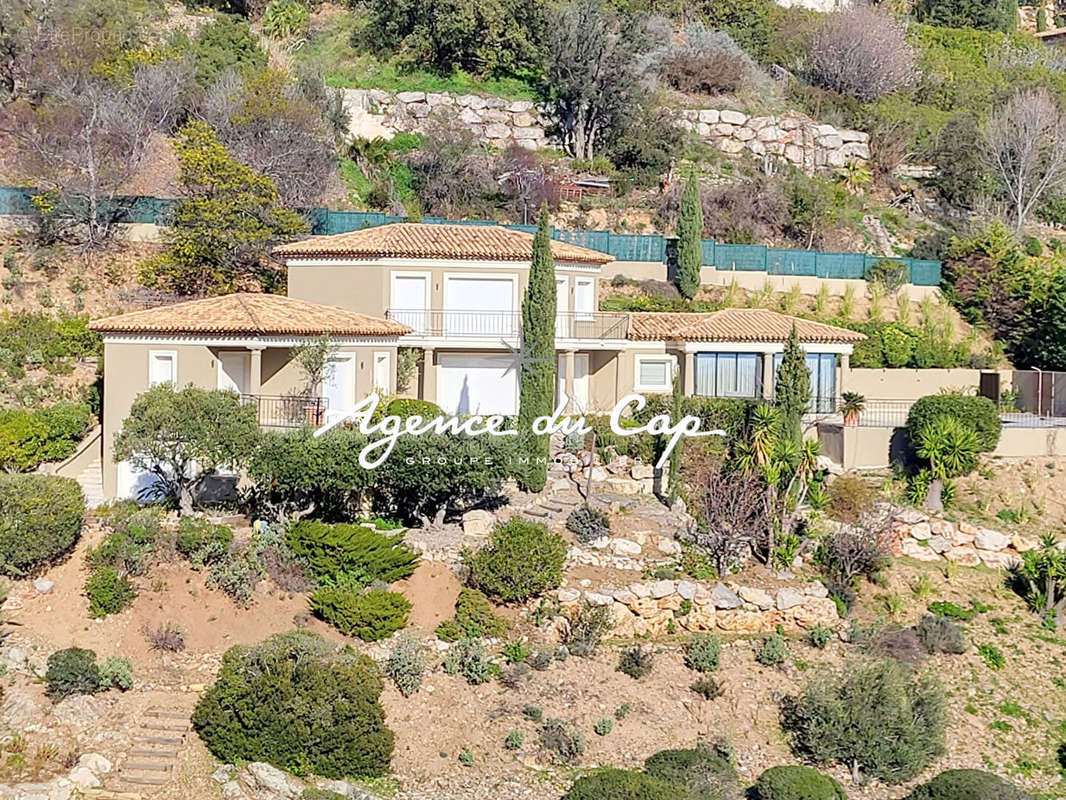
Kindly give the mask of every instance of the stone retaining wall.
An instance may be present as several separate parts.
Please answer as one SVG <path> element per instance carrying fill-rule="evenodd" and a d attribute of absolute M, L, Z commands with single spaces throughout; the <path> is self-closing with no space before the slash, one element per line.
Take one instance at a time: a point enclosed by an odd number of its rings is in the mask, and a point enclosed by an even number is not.
<path fill-rule="evenodd" d="M 683 580 L 660 580 L 633 583 L 621 588 L 602 587 L 586 590 L 564 588 L 555 592 L 563 614 L 555 620 L 556 629 L 562 634 L 585 603 L 610 606 L 613 614 L 613 634 L 622 637 L 645 635 L 660 636 L 670 632 L 671 628 L 681 631 L 717 631 L 731 633 L 769 633 L 781 626 L 786 631 L 810 630 L 818 625 L 835 629 L 842 625 L 835 602 L 829 598 L 827 588 L 817 581 L 794 587 L 783 587 L 773 591 L 730 583 L 708 583 Z"/>
<path fill-rule="evenodd" d="M 391 137 L 397 132 L 424 132 L 431 115 L 441 114 L 465 124 L 485 142 L 501 148 L 513 143 L 530 150 L 554 145 L 547 134 L 549 119 L 532 101 L 480 96 L 415 91 L 392 93 L 377 89 L 344 89 L 344 106 L 349 115 L 349 135 L 353 138 Z M 865 162 L 869 157 L 869 134 L 818 123 L 796 112 L 775 116 L 750 116 L 730 109 L 686 109 L 677 112 L 677 126 L 694 133 L 726 154 L 756 157 L 776 156 L 809 170 L 839 168 L 850 162 Z"/>
<path fill-rule="evenodd" d="M 948 561 L 968 566 L 982 565 L 997 569 L 1007 569 L 1020 561 L 1020 553 L 1037 548 L 1040 542 L 1034 537 L 1018 535 L 1012 537 L 993 529 L 978 527 L 965 522 L 955 522 L 913 510 L 908 510 L 896 515 L 893 521 L 893 540 L 894 554 L 905 556 L 928 562 Z"/>

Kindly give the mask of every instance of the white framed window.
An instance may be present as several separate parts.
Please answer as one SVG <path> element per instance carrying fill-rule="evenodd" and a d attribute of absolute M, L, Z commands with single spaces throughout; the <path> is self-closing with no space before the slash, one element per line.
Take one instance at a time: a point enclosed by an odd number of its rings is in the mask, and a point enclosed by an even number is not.
<path fill-rule="evenodd" d="M 171 350 L 165 351 L 153 350 L 149 352 L 148 377 L 149 388 L 165 382 L 177 387 L 177 352 Z"/>
<path fill-rule="evenodd" d="M 374 383 L 373 388 L 384 396 L 390 393 L 391 379 L 391 355 L 389 351 L 375 351 L 373 359 L 373 379 Z"/>
<path fill-rule="evenodd" d="M 576 278 L 574 290 L 574 311 L 576 319 L 585 320 L 591 320 L 596 309 L 596 297 L 595 278 Z"/>
<path fill-rule="evenodd" d="M 676 363 L 675 357 L 666 355 L 656 355 L 652 356 L 635 356 L 635 381 L 634 390 L 641 392 L 669 392 L 672 387 L 673 373 Z"/>

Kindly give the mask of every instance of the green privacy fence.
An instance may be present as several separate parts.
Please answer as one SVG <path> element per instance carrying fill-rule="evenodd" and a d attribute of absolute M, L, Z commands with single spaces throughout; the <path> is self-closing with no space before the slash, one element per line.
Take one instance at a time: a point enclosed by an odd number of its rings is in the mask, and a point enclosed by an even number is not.
<path fill-rule="evenodd" d="M 863 279 L 868 268 L 882 258 L 858 253 L 836 253 L 799 249 L 772 248 L 761 245 L 724 244 L 705 238 L 702 244 L 703 264 L 724 271 L 761 272 L 771 275 L 804 277 Z M 553 238 L 608 254 L 620 261 L 663 263 L 667 260 L 667 239 L 660 235 L 620 234 L 607 231 L 573 230 L 553 230 Z M 379 212 L 359 212 L 316 209 L 310 213 L 312 232 L 318 235 L 337 234 L 390 223 L 406 221 L 406 217 L 389 215 Z M 116 197 L 109 212 L 118 222 L 165 224 L 174 200 L 148 196 Z M 941 282 L 941 266 L 940 261 L 902 258 L 889 259 L 907 265 L 911 284 L 934 286 Z M 0 187 L 0 215 L 20 215 L 32 212 L 32 190 L 13 187 Z M 438 217 L 423 217 L 425 223 L 482 225 L 497 224 L 490 220 L 450 220 Z M 533 225 L 508 225 L 511 229 L 534 232 Z"/>

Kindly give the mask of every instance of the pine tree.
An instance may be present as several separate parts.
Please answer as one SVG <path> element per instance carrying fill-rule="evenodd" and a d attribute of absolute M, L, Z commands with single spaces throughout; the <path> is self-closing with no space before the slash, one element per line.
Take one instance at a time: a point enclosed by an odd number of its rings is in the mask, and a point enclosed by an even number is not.
<path fill-rule="evenodd" d="M 695 178 L 691 177 L 685 186 L 682 194 L 677 228 L 678 236 L 678 262 L 677 281 L 678 289 L 685 298 L 690 299 L 694 298 L 700 286 L 700 274 L 702 259 L 702 242 L 703 220 L 699 184 Z"/>
<path fill-rule="evenodd" d="M 533 435 L 532 426 L 535 418 L 552 414 L 556 379 L 555 329 L 556 307 L 555 267 L 552 255 L 548 210 L 545 203 L 540 210 L 534 242 L 528 283 L 522 305 L 521 351 L 524 357 L 521 368 L 518 428 L 525 444 L 523 455 L 529 457 L 530 463 L 518 478 L 523 490 L 536 492 L 542 490 L 547 480 L 547 461 L 550 455 L 549 435 Z"/>
<path fill-rule="evenodd" d="M 781 436 L 793 439 L 797 447 L 802 443 L 801 419 L 808 406 L 811 397 L 810 380 L 810 372 L 807 366 L 804 352 L 800 346 L 796 328 L 794 323 L 785 344 L 781 363 L 777 372 L 774 396 L 774 402 L 779 411 L 782 427 Z"/>

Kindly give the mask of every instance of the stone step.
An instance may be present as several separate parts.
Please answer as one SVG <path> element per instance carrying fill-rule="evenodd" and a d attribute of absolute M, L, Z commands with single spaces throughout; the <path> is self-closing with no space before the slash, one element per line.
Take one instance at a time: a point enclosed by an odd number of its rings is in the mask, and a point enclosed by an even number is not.
<path fill-rule="evenodd" d="M 135 739 L 135 743 L 140 744 L 167 745 L 180 745 L 184 744 L 184 736 L 178 737 L 146 736 L 142 736 Z"/>
<path fill-rule="evenodd" d="M 541 518 L 549 517 L 549 512 L 543 508 L 535 505 L 526 509 L 522 512 L 526 515 Z"/>
<path fill-rule="evenodd" d="M 139 761 L 134 762 L 129 762 L 123 765 L 121 771 L 124 773 L 131 771 L 164 772 L 170 772 L 174 766 L 170 763 Z"/>
<path fill-rule="evenodd" d="M 180 752 L 176 749 L 158 749 L 136 748 L 130 751 L 130 755 L 134 757 L 157 758 L 176 758 Z"/>
<path fill-rule="evenodd" d="M 162 709 L 149 709 L 144 712 L 145 717 L 172 719 L 176 719 L 186 721 L 189 719 L 189 714 L 177 711 Z"/>
<path fill-rule="evenodd" d="M 142 723 L 141 728 L 145 730 L 179 732 L 187 732 L 190 727 L 188 723 L 158 721 L 156 722 L 146 722 Z"/>
<path fill-rule="evenodd" d="M 145 776 L 119 775 L 119 779 L 125 782 L 139 785 L 162 786 L 168 783 L 168 778 Z"/>
<path fill-rule="evenodd" d="M 80 794 L 87 800 L 143 800 L 143 794 L 136 792 L 129 792 L 117 791 L 106 789 L 96 788 L 81 790 Z"/>

